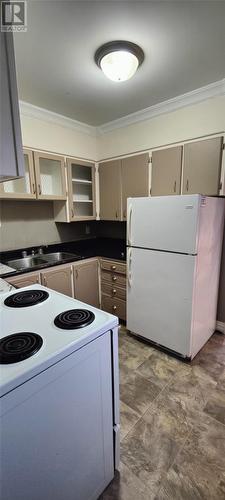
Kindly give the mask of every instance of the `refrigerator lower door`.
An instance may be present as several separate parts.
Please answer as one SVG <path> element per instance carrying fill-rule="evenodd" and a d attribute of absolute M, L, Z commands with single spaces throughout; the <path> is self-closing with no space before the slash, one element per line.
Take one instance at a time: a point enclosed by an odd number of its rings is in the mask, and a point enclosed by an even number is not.
<path fill-rule="evenodd" d="M 128 272 L 127 295 L 127 328 L 131 331 L 174 351 L 184 356 L 190 357 L 192 314 L 192 306 L 196 257 L 186 255 L 140 249 L 132 248 L 128 248 Z"/>
<path fill-rule="evenodd" d="M 143 248 L 190 254 L 197 254 L 198 223 L 199 219 L 199 208 L 201 204 L 202 197 L 199 195 L 186 195 L 182 196 L 170 196 L 139 198 L 128 198 L 128 205 L 127 243 L 129 246 Z"/>

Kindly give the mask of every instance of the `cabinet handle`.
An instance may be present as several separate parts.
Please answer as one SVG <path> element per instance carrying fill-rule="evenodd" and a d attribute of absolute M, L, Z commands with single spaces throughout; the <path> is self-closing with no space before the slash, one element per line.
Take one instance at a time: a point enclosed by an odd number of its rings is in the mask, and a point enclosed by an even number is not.
<path fill-rule="evenodd" d="M 112 282 L 113 280 L 115 282 L 117 279 L 116 275 L 115 277 L 114 275 L 112 278 Z"/>
<path fill-rule="evenodd" d="M 112 292 L 114 295 L 115 295 L 117 291 L 115 290 L 117 289 L 113 289 Z"/>
<path fill-rule="evenodd" d="M 36 281 L 36 283 L 39 283 L 39 278 L 37 276 Z"/>
<path fill-rule="evenodd" d="M 74 216 L 74 210 L 72 208 L 71 211 L 72 219 Z"/>
<path fill-rule="evenodd" d="M 46 287 L 46 279 L 47 278 L 43 277 L 43 282 Z"/>
<path fill-rule="evenodd" d="M 189 188 L 189 181 L 187 178 L 186 185 L 186 189 L 188 192 Z"/>
<path fill-rule="evenodd" d="M 36 194 L 35 184 L 33 182 L 33 194 Z"/>
<path fill-rule="evenodd" d="M 39 183 L 38 186 L 39 195 L 41 195 L 41 185 Z"/>
<path fill-rule="evenodd" d="M 114 306 L 112 307 L 114 311 L 118 308 L 117 307 L 116 305 L 112 305 Z"/>
<path fill-rule="evenodd" d="M 174 193 L 176 193 L 176 181 L 175 179 L 174 186 Z"/>
<path fill-rule="evenodd" d="M 78 270 L 76 269 L 75 271 L 76 279 L 78 279 Z"/>
<path fill-rule="evenodd" d="M 116 218 L 118 218 L 118 213 L 117 210 L 115 216 L 116 214 Z"/>
<path fill-rule="evenodd" d="M 124 220 L 126 220 L 126 210 L 124 210 L 123 217 Z"/>
<path fill-rule="evenodd" d="M 115 265 L 111 265 L 111 269 L 114 270 L 116 270 L 116 266 Z"/>

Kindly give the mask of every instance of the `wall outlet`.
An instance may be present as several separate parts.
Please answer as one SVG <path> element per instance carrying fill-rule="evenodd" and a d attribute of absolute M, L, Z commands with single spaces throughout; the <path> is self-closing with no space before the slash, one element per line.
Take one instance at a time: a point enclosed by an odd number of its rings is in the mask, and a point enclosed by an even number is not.
<path fill-rule="evenodd" d="M 85 234 L 88 235 L 90 234 L 90 225 L 86 224 L 85 227 Z"/>

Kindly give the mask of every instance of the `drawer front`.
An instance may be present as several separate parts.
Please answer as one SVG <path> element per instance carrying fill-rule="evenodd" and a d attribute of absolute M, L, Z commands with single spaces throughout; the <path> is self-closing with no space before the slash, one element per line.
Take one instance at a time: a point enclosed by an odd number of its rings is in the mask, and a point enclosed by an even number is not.
<path fill-rule="evenodd" d="M 110 261 L 102 259 L 101 260 L 101 269 L 106 270 L 117 273 L 126 274 L 126 263 L 114 261 Z"/>
<path fill-rule="evenodd" d="M 126 320 L 126 302 L 117 298 L 112 298 L 107 296 L 103 294 L 102 297 L 102 309 L 112 314 L 113 314 L 123 320 Z"/>
<path fill-rule="evenodd" d="M 118 286 L 126 288 L 126 276 L 121 274 L 117 274 L 112 272 L 105 271 L 101 271 L 101 280 L 103 280 L 108 283 L 115 284 Z"/>
<path fill-rule="evenodd" d="M 118 299 L 126 300 L 126 290 L 125 288 L 121 288 L 116 285 L 115 286 L 111 284 L 104 282 L 101 283 L 101 287 L 102 293 L 103 293 L 110 296 L 111 297 L 120 298 Z"/>

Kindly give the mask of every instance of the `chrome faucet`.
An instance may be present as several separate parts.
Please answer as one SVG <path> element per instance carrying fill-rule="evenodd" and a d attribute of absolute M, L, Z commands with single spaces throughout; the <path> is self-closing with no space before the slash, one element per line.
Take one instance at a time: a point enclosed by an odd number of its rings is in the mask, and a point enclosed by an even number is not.
<path fill-rule="evenodd" d="M 26 251 L 22 251 L 22 257 L 25 258 L 27 257 L 27 251 L 25 250 Z"/>

